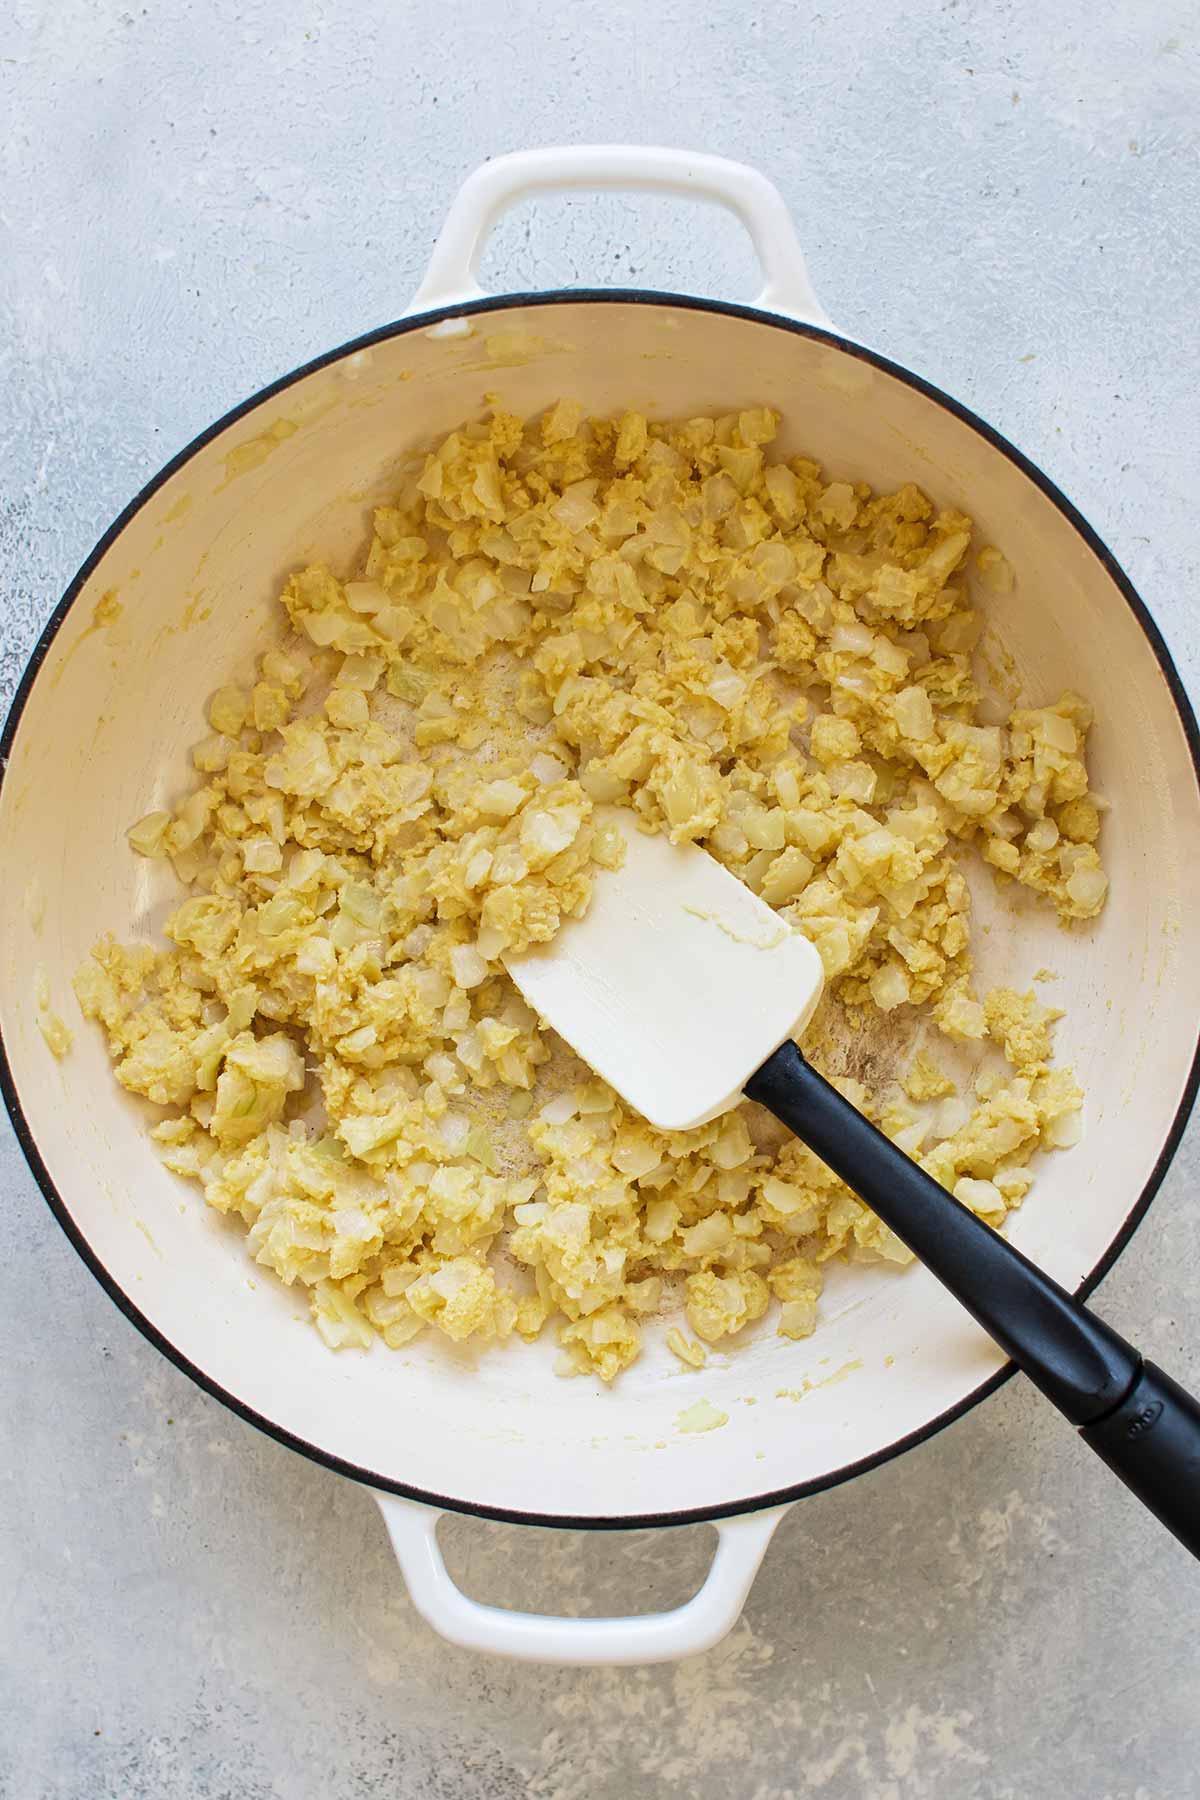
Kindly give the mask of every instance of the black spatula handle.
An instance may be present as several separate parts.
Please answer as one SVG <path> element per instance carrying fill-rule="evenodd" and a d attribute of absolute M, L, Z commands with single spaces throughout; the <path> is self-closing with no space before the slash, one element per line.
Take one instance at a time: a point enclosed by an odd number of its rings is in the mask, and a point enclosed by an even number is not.
<path fill-rule="evenodd" d="M 849 1185 L 941 1281 L 1081 1433 L 1085 1440 L 1195 1555 L 1200 1556 L 1200 1404 L 1141 1357 L 1139 1352 L 952 1196 L 878 1130 L 808 1064 L 794 1044 L 786 1043 L 746 1083 L 746 1096 L 766 1107 Z"/>

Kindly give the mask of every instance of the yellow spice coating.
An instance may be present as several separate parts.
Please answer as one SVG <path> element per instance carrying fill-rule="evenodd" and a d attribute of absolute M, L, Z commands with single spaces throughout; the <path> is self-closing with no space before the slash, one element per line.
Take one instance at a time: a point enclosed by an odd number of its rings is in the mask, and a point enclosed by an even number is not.
<path fill-rule="evenodd" d="M 376 521 L 363 572 L 348 580 L 318 566 L 296 573 L 280 597 L 292 635 L 211 700 L 192 793 L 130 829 L 135 851 L 169 859 L 188 892 L 166 924 L 167 948 L 101 943 L 75 983 L 84 1012 L 104 1024 L 119 1082 L 165 1109 L 153 1134 L 169 1167 L 200 1182 L 211 1205 L 244 1219 L 255 1260 L 308 1289 L 317 1326 L 330 1346 L 406 1343 L 429 1325 L 454 1338 L 534 1336 L 553 1319 L 567 1370 L 613 1377 L 639 1354 L 640 1325 L 680 1284 L 689 1329 L 706 1345 L 736 1334 L 778 1302 L 778 1331 L 799 1338 L 814 1330 L 824 1262 L 839 1253 L 907 1262 L 905 1248 L 810 1151 L 779 1139 L 751 1104 L 690 1132 L 655 1132 L 573 1062 L 517 995 L 499 960 L 586 909 L 595 867 L 613 864 L 621 847 L 592 825 L 593 803 L 624 802 L 676 841 L 698 841 L 816 943 L 836 997 L 855 1017 L 919 1006 L 949 1038 L 999 1044 L 1012 1072 L 981 1080 L 967 1121 L 941 1136 L 909 1106 L 839 1083 L 939 1179 L 995 1224 L 1029 1190 L 1033 1152 L 1071 1142 L 1081 1097 L 1069 1073 L 1049 1068 L 1052 1010 L 1005 988 L 978 999 L 971 988 L 966 847 L 1052 903 L 1064 921 L 1094 917 L 1106 897 L 1083 756 L 1091 710 L 1074 695 L 982 725 L 971 654 L 984 624 L 964 585 L 972 524 L 909 486 L 879 497 L 800 458 L 767 460 L 779 420 L 768 407 L 670 425 L 592 419 L 568 401 L 530 423 L 502 413 L 451 434 Z M 906 1087 L 915 1102 L 952 1091 L 933 1063 L 918 1058 Z M 675 1355 L 697 1365 L 705 1351 L 674 1332 Z M 979 557 L 993 589 L 1001 558 Z"/>

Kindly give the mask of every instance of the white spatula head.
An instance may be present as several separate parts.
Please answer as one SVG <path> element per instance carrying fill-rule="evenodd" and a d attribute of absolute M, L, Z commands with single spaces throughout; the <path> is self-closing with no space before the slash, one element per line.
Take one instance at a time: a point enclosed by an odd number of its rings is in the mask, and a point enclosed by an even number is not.
<path fill-rule="evenodd" d="M 824 982 L 821 960 L 813 945 L 705 852 L 639 830 L 635 816 L 623 809 L 602 809 L 603 821 L 618 825 L 627 846 L 622 868 L 597 871 L 593 897 L 585 917 L 567 923 L 551 942 L 504 959 L 510 974 L 534 1010 L 635 1109 L 656 1126 L 674 1131 L 705 1122 L 736 1104 L 746 1081 L 781 1043 L 803 1030 L 817 1006 Z"/>

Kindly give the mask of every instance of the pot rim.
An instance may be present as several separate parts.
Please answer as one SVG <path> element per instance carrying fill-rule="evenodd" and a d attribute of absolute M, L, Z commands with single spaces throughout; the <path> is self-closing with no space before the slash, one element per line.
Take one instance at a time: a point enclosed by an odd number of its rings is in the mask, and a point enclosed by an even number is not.
<path fill-rule="evenodd" d="M 405 316 L 321 354 L 264 386 L 199 433 L 147 482 L 102 535 L 55 606 L 28 659 L 0 732 L 0 794 L 24 710 L 54 639 L 76 599 L 112 545 L 156 492 L 215 438 L 277 394 L 347 356 L 446 321 L 512 309 L 570 304 L 658 305 L 723 315 L 825 343 L 898 379 L 966 424 L 1040 489 L 1084 541 L 1129 606 L 1156 659 L 1176 711 L 1200 791 L 1200 728 L 1168 647 L 1148 608 L 1095 529 L 1043 470 L 975 412 L 920 375 L 836 331 L 746 305 L 656 290 L 570 288 L 487 296 Z M 260 1413 L 198 1367 L 151 1322 L 109 1272 L 75 1222 L 40 1155 L 17 1090 L 0 1023 L 0 1090 L 20 1147 L 48 1206 L 79 1256 L 127 1319 L 177 1368 L 236 1415 L 290 1449 L 354 1481 L 439 1509 L 502 1522 L 564 1529 L 625 1530 L 709 1522 L 790 1503 L 834 1487 L 881 1466 L 931 1438 L 993 1394 L 1017 1372 L 1011 1361 L 923 1426 L 870 1455 L 807 1481 L 728 1503 L 660 1513 L 564 1515 L 500 1507 L 438 1495 L 359 1466 L 318 1447 Z M 1115 1264 L 1145 1216 L 1175 1154 L 1200 1089 L 1200 1029 L 1190 1068 L 1173 1121 L 1146 1183 L 1106 1251 L 1074 1291 L 1085 1299 Z"/>

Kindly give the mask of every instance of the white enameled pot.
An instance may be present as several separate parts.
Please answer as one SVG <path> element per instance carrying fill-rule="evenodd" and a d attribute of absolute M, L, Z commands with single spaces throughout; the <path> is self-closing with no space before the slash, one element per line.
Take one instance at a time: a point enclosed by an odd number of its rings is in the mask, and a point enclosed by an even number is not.
<path fill-rule="evenodd" d="M 151 1341 L 209 1391 L 277 1438 L 375 1490 L 416 1606 L 456 1643 L 544 1660 L 633 1662 L 675 1657 L 713 1644 L 734 1621 L 784 1506 L 885 1460 L 965 1411 L 1005 1376 L 1001 1355 L 923 1270 L 835 1269 L 817 1336 L 797 1345 L 765 1329 L 700 1373 L 683 1372 L 658 1344 L 612 1388 L 555 1376 L 553 1343 L 472 1352 L 433 1341 L 334 1355 L 298 1320 L 306 1302 L 265 1275 L 253 1286 L 242 1238 L 157 1162 L 140 1107 L 115 1085 L 99 1034 L 76 1019 L 69 979 L 100 931 L 153 935 L 171 900 L 172 880 L 127 850 L 127 823 L 181 796 L 206 697 L 250 657 L 283 577 L 315 556 L 341 565 L 359 553 L 370 513 L 408 457 L 486 406 L 485 394 L 523 415 L 570 395 L 592 413 L 639 407 L 658 417 L 721 412 L 768 400 L 784 412 L 783 448 L 886 488 L 909 479 L 971 515 L 1016 571 L 1015 588 L 990 603 L 1024 692 L 1036 703 L 1073 686 L 1094 702 L 1093 783 L 1112 805 L 1104 830 L 1112 899 L 1096 926 L 1062 934 L 1042 910 L 1003 899 L 985 878 L 975 888 L 988 920 L 980 978 L 1026 984 L 1042 964 L 1058 972 L 1053 998 L 1067 1010 L 1058 1045 L 1088 1091 L 1086 1137 L 1072 1152 L 1047 1158 L 1011 1238 L 1069 1288 L 1086 1290 L 1113 1261 L 1161 1178 L 1192 1102 L 1200 999 L 1200 826 L 1196 725 L 1160 635 L 1111 556 L 1054 486 L 985 424 L 922 380 L 832 331 L 816 301 L 780 194 L 754 170 L 713 158 L 645 148 L 575 148 L 504 157 L 475 172 L 460 192 L 409 314 L 276 383 L 212 427 L 151 482 L 105 535 L 56 609 L 19 688 L 0 747 L 0 1076 L 18 1134 L 50 1205 L 93 1272 Z M 767 277 L 753 309 L 639 290 L 483 296 L 473 273 L 490 225 L 503 209 L 538 189 L 659 189 L 718 201 L 746 224 Z M 445 1508 L 529 1523 L 605 1527 L 714 1520 L 720 1541 L 706 1585 L 682 1610 L 626 1620 L 542 1619 L 480 1607 L 451 1584 L 436 1547 L 437 1516 Z M 54 1005 L 77 1029 L 72 1055 L 55 1063 L 38 1029 L 32 971 L 44 965 Z M 729 1415 L 722 1429 L 681 1433 L 677 1416 L 701 1396 Z M 31 880 L 44 896 L 44 920 L 26 901 Z"/>

